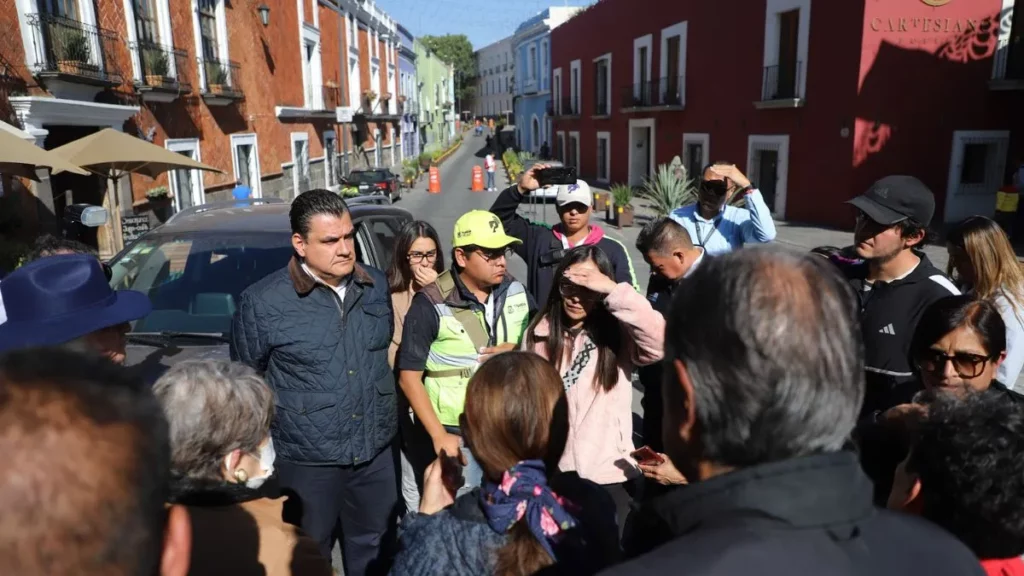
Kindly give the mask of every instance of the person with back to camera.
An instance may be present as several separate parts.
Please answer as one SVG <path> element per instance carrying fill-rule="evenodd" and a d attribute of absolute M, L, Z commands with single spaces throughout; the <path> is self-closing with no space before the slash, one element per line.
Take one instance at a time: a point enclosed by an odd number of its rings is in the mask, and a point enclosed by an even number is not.
<path fill-rule="evenodd" d="M 593 199 L 589 185 L 581 179 L 574 184 L 559 185 L 555 201 L 560 222 L 553 227 L 528 221 L 516 211 L 527 196 L 541 188 L 536 175 L 538 171 L 550 166 L 539 163 L 521 175 L 519 181 L 500 193 L 490 210 L 500 218 L 506 231 L 523 243 L 515 247 L 517 253 L 527 264 L 527 288 L 537 303 L 546 302 L 552 289 L 557 287 L 558 279 L 555 275 L 555 270 L 568 250 L 581 245 L 595 245 L 606 254 L 612 265 L 612 278 L 618 283 L 627 283 L 639 290 L 630 256 L 624 244 L 608 236 L 601 227 L 591 222 Z"/>
<path fill-rule="evenodd" d="M 1008 402 L 1002 394 L 981 393 L 960 399 L 946 398 L 933 403 L 908 456 L 898 467 L 888 503 L 889 508 L 919 515 L 949 531 L 974 552 L 988 576 L 1019 576 L 1024 573 L 1024 500 L 1020 496 L 1024 491 L 1024 405 Z"/>
<path fill-rule="evenodd" d="M 405 319 L 416 293 L 426 286 L 433 284 L 444 270 L 444 258 L 437 232 L 429 223 L 422 221 L 413 221 L 405 224 L 395 240 L 395 252 L 386 274 L 388 279 L 394 314 L 394 331 L 388 353 L 390 366 L 395 370 L 398 351 L 402 340 Z M 404 394 L 399 394 L 399 428 L 402 446 L 401 455 L 401 485 L 407 511 L 417 510 L 419 501 L 419 486 L 421 471 L 433 456 L 428 435 L 416 419 L 407 399 Z"/>
<path fill-rule="evenodd" d="M 260 376 L 248 366 L 223 360 L 201 360 L 177 363 L 154 384 L 153 391 L 163 407 L 170 427 L 172 480 L 170 502 L 188 507 L 194 535 L 190 576 L 232 574 L 238 576 L 332 576 L 331 564 L 321 555 L 316 542 L 282 520 L 284 499 L 276 497 L 276 489 L 267 488 L 275 469 L 275 454 L 269 428 L 274 414 L 273 393 Z"/>
<path fill-rule="evenodd" d="M 584 245 L 569 250 L 556 271 L 557 285 L 527 331 L 524 348 L 548 360 L 562 376 L 568 400 L 570 426 L 567 446 L 559 464 L 560 470 L 576 472 L 582 477 L 602 485 L 616 503 L 616 514 L 619 525 L 623 527 L 635 489 L 634 480 L 640 476 L 633 458 L 632 384 L 631 377 L 634 367 L 652 364 L 662 359 L 665 320 L 631 285 L 611 280 L 612 267 L 605 253 L 595 246 Z"/>
<path fill-rule="evenodd" d="M 1007 235 L 997 222 L 981 216 L 973 216 L 963 221 L 950 232 L 947 239 L 947 248 L 949 259 L 947 274 L 960 284 L 960 288 L 981 298 L 992 300 L 998 308 L 1007 329 L 1007 356 L 1000 365 L 997 377 L 1006 386 L 1015 389 L 1024 364 L 1024 273 Z"/>
<path fill-rule="evenodd" d="M 648 503 L 643 510 L 645 536 L 639 539 L 650 552 L 605 572 L 612 575 L 655 574 L 722 576 L 757 574 L 761 576 L 845 576 L 850 574 L 956 576 L 983 574 L 977 560 L 964 545 L 941 529 L 922 520 L 877 509 L 872 503 L 872 485 L 860 468 L 856 455 L 843 449 L 856 422 L 864 392 L 863 355 L 858 336 L 856 295 L 832 265 L 819 257 L 776 247 L 752 247 L 707 260 L 681 285 L 673 303 L 666 335 L 666 360 L 670 362 L 663 391 L 665 407 L 663 434 L 668 455 L 690 484 Z M 717 326 L 717 330 L 693 330 L 694 326 Z"/>
<path fill-rule="evenodd" d="M 474 456 L 484 471 L 484 485 L 455 499 L 440 459 L 428 467 L 419 513 L 404 518 L 399 550 L 391 573 L 397 576 L 434 575 L 476 576 L 486 574 L 501 576 L 527 576 L 551 567 L 568 574 L 591 574 L 619 560 L 613 503 L 599 487 L 571 472 L 559 472 L 558 462 L 565 447 L 568 428 L 566 398 L 561 379 L 549 363 L 529 352 L 509 352 L 488 359 L 471 379 L 466 394 L 463 429 Z"/>

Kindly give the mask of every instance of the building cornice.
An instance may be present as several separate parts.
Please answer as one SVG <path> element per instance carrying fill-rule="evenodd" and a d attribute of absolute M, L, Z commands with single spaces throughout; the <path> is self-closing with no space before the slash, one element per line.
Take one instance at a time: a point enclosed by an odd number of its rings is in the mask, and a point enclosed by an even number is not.
<path fill-rule="evenodd" d="M 125 122 L 140 111 L 140 107 L 37 96 L 18 96 L 8 98 L 11 105 L 22 125 L 40 128 L 46 125 L 62 125 L 110 127 L 121 131 Z"/>

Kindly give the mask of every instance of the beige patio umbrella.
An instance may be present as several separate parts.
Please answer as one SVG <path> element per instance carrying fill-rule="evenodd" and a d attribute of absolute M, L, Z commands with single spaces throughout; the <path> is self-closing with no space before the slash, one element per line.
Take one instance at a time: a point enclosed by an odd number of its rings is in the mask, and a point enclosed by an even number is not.
<path fill-rule="evenodd" d="M 47 151 L 34 144 L 34 138 L 23 131 L 5 122 L 0 121 L 0 173 L 28 178 L 38 181 L 37 168 L 49 168 L 53 171 L 66 171 L 87 176 L 88 172 L 77 166 L 51 151 Z"/>
<path fill-rule="evenodd" d="M 140 174 L 153 178 L 167 171 L 177 169 L 195 169 L 223 173 L 220 170 L 136 137 L 112 129 L 106 128 L 50 151 L 69 162 L 108 179 L 107 202 L 113 227 L 111 231 L 112 248 L 116 251 L 121 248 L 120 212 L 114 182 L 127 174 Z"/>

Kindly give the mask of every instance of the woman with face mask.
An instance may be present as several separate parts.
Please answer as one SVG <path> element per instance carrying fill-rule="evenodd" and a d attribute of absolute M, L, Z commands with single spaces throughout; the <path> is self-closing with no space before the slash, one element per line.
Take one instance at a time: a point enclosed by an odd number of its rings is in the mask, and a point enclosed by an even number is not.
<path fill-rule="evenodd" d="M 260 376 L 248 366 L 221 360 L 206 360 L 177 363 L 154 384 L 154 393 L 163 406 L 169 425 L 172 481 L 171 503 L 187 506 L 193 530 L 190 576 L 221 574 L 275 576 L 332 575 L 330 564 L 320 554 L 316 543 L 282 520 L 285 498 L 276 498 L 276 481 L 270 481 L 274 473 L 275 454 L 270 434 L 270 425 L 274 415 L 273 393 Z"/>

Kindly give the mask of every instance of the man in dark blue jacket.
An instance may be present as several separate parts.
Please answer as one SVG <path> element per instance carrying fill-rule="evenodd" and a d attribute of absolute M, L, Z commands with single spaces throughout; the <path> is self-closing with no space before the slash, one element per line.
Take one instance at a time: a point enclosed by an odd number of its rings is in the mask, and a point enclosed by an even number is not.
<path fill-rule="evenodd" d="M 519 205 L 527 195 L 541 187 L 534 172 L 547 166 L 540 163 L 523 174 L 518 182 L 501 193 L 489 210 L 500 218 L 506 233 L 522 241 L 519 245 L 514 246 L 516 253 L 526 262 L 528 269 L 527 290 L 539 306 L 544 307 L 554 281 L 554 273 L 566 250 L 581 245 L 595 245 L 602 249 L 612 262 L 614 273 L 614 279 L 617 283 L 626 282 L 638 289 L 631 260 L 625 247 L 622 243 L 605 235 L 602 227 L 590 224 L 591 208 L 593 201 L 590 189 L 586 182 L 579 180 L 574 184 L 559 186 L 556 201 L 560 222 L 553 227 L 532 223 L 517 213 Z"/>
<path fill-rule="evenodd" d="M 283 490 L 294 493 L 286 506 L 285 519 L 302 527 L 318 544 L 325 557 L 331 559 L 335 527 L 340 521 L 345 574 L 354 575 L 383 572 L 380 559 L 397 505 L 397 484 L 391 447 L 397 428 L 395 384 L 386 353 L 393 333 L 393 317 L 387 282 L 380 271 L 357 264 L 354 244 L 355 230 L 347 205 L 338 195 L 322 189 L 301 193 L 292 204 L 290 216 L 295 254 L 288 266 L 246 289 L 233 324 L 232 357 L 262 372 L 275 393 L 276 412 L 271 431 L 277 455 L 276 465 Z"/>

